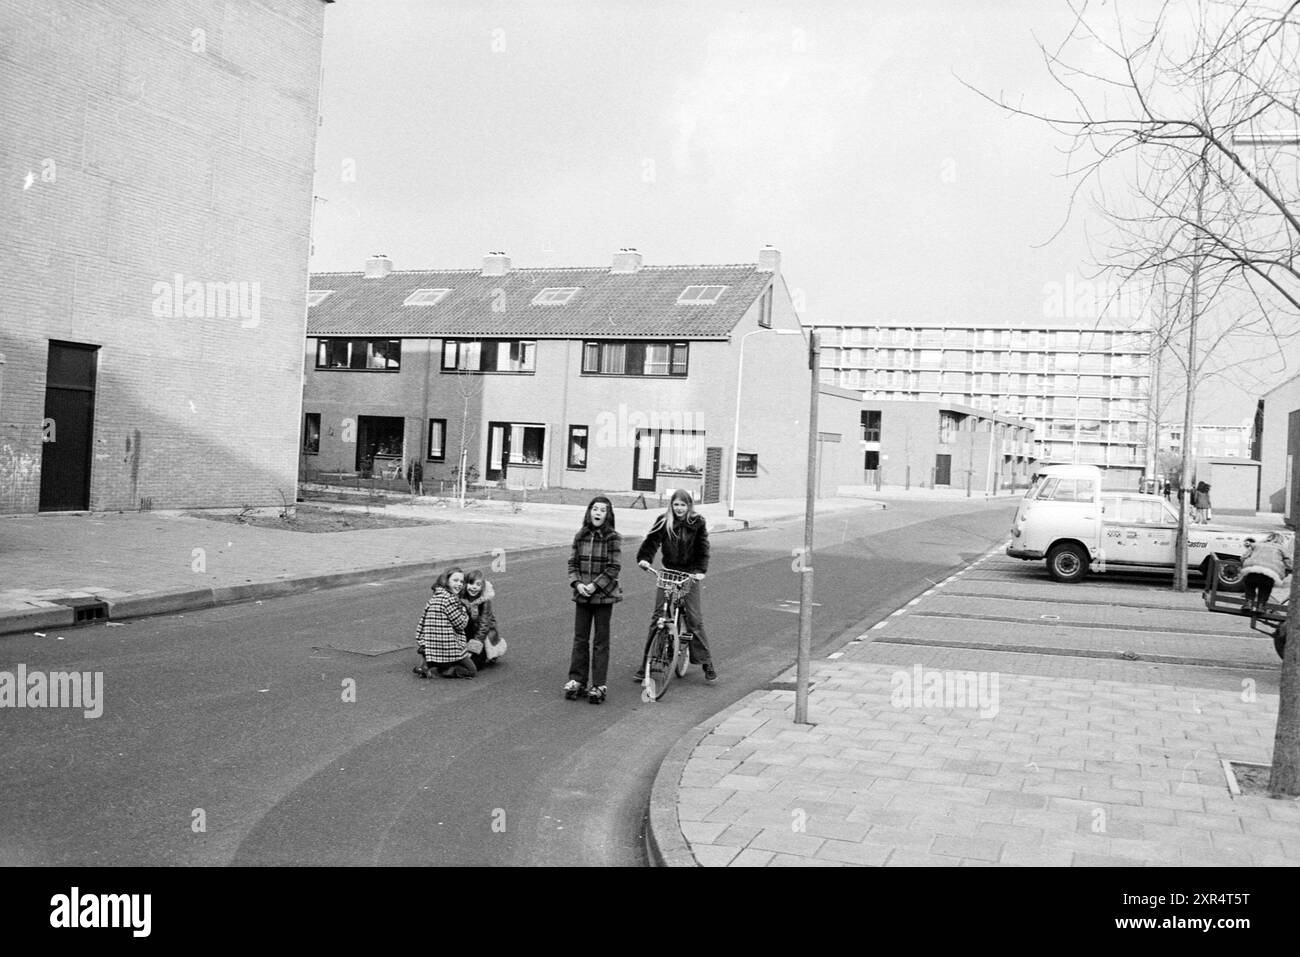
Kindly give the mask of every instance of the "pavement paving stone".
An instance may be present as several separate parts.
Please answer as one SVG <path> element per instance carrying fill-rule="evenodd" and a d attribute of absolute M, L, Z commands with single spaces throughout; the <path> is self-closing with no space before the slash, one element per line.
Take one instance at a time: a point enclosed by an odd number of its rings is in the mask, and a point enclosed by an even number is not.
<path fill-rule="evenodd" d="M 923 852 L 901 847 L 894 850 L 887 860 L 884 866 L 891 867 L 948 867 L 960 865 L 960 859 L 952 857 Z"/>
<path fill-rule="evenodd" d="M 1070 866 L 1073 862 L 1074 852 L 1027 845 L 1004 844 L 998 863 L 1004 866 L 1027 867 L 1061 867 Z"/>
<path fill-rule="evenodd" d="M 721 822 L 703 822 L 683 821 L 681 825 L 681 830 L 684 836 L 693 844 L 709 844 L 714 843 L 719 835 L 727 829 L 728 825 Z"/>
<path fill-rule="evenodd" d="M 740 853 L 740 849 L 736 847 L 728 847 L 699 842 L 692 840 L 691 850 L 697 861 L 701 866 L 710 867 L 725 867 Z"/>
<path fill-rule="evenodd" d="M 862 823 L 874 826 L 906 826 L 912 823 L 916 816 L 917 812 L 903 807 L 890 807 L 885 804 L 858 803 L 847 816 L 846 820 L 851 823 Z"/>
<path fill-rule="evenodd" d="M 939 835 L 930 847 L 931 853 L 991 862 L 996 862 L 1001 854 L 1003 843 L 997 839 L 957 837 L 946 835 Z"/>
<path fill-rule="evenodd" d="M 892 849 L 884 846 L 857 842 L 831 839 L 824 842 L 817 852 L 816 857 L 856 866 L 883 866 L 890 856 Z"/>
<path fill-rule="evenodd" d="M 713 845 L 734 847 L 738 849 L 745 847 L 761 832 L 761 828 L 747 825 L 731 824 L 712 841 Z"/>
<path fill-rule="evenodd" d="M 776 854 L 768 864 L 767 867 L 839 867 L 848 866 L 841 862 L 829 859 L 816 857 L 810 858 L 806 855 Z"/>
<path fill-rule="evenodd" d="M 813 857 L 826 839 L 814 835 L 791 832 L 787 817 L 787 822 L 784 828 L 765 828 L 749 844 L 750 849 L 771 851 Z"/>
<path fill-rule="evenodd" d="M 731 860 L 729 867 L 764 867 L 775 856 L 773 852 L 745 848 Z"/>

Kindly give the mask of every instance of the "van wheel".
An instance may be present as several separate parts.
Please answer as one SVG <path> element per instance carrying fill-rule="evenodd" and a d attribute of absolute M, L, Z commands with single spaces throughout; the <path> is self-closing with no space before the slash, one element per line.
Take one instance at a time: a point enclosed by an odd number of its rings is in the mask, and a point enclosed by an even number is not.
<path fill-rule="evenodd" d="M 1236 558 L 1223 558 L 1214 562 L 1215 570 L 1215 585 L 1218 590 L 1228 592 L 1240 592 L 1244 590 L 1244 579 L 1240 560 Z M 1210 563 L 1208 559 L 1202 569 L 1202 574 L 1205 574 Z"/>
<path fill-rule="evenodd" d="M 1087 573 L 1089 564 L 1088 555 L 1081 546 L 1071 543 L 1065 543 L 1052 546 L 1046 560 L 1049 573 L 1056 581 L 1070 583 L 1082 580 Z"/>

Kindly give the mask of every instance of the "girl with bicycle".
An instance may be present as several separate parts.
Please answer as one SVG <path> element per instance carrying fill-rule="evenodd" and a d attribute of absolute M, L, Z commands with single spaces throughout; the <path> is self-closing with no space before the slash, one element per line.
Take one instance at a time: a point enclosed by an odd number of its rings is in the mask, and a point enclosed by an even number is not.
<path fill-rule="evenodd" d="M 642 569 L 651 570 L 656 553 L 662 550 L 662 562 L 665 569 L 691 575 L 695 583 L 686 593 L 682 606 L 685 628 L 695 637 L 691 644 L 691 659 L 702 666 L 707 682 L 716 681 L 717 675 L 705 634 L 701 598 L 702 583 L 708 568 L 710 550 L 706 520 L 694 510 L 693 500 L 689 492 L 680 489 L 673 491 L 668 508 L 656 521 L 637 552 L 637 563 Z M 638 683 L 644 679 L 644 663 L 655 634 L 659 611 L 665 600 L 664 589 L 657 588 L 650 630 L 635 679 Z"/>
<path fill-rule="evenodd" d="M 615 529 L 615 519 L 612 504 L 606 496 L 595 496 L 588 505 L 582 527 L 575 536 L 568 565 L 569 582 L 575 607 L 574 636 L 568 680 L 564 687 L 566 700 L 575 700 L 585 694 L 590 704 L 602 704 L 606 698 L 612 606 L 623 598 L 618 579 L 621 559 L 621 537 Z"/>

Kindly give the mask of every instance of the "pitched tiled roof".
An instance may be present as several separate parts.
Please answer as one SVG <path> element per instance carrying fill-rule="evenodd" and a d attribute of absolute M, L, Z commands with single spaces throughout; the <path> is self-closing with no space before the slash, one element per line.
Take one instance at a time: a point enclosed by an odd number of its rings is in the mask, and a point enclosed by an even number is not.
<path fill-rule="evenodd" d="M 635 273 L 612 274 L 609 267 L 516 269 L 503 276 L 482 276 L 478 270 L 396 271 L 385 277 L 367 279 L 362 272 L 312 274 L 311 289 L 334 291 L 309 311 L 307 335 L 602 337 L 726 338 L 748 308 L 772 280 L 773 272 L 759 272 L 754 264 L 743 265 L 642 267 Z M 721 285 L 726 287 L 716 302 L 710 305 L 677 305 L 678 296 L 690 285 Z M 577 293 L 564 305 L 532 305 L 537 293 L 548 287 L 579 287 Z M 434 306 L 404 306 L 407 296 L 419 288 L 447 288 L 452 290 Z"/>

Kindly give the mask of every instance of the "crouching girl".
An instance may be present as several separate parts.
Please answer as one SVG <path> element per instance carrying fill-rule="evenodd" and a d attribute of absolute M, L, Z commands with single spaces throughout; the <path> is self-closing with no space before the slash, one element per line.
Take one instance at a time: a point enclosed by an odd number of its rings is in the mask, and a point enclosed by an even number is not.
<path fill-rule="evenodd" d="M 440 575 L 433 585 L 433 595 L 425 607 L 417 629 L 417 644 L 424 663 L 413 671 L 421 677 L 472 678 L 478 673 L 466 647 L 465 629 L 469 621 L 469 613 L 460 596 L 464 582 L 464 574 L 460 568 L 451 568 Z"/>
<path fill-rule="evenodd" d="M 474 664 L 478 670 L 497 662 L 506 651 L 506 643 L 499 633 L 492 603 L 495 593 L 492 583 L 488 581 L 480 570 L 473 570 L 466 574 L 463 597 L 467 605 L 469 619 L 466 629 L 467 646 Z"/>

